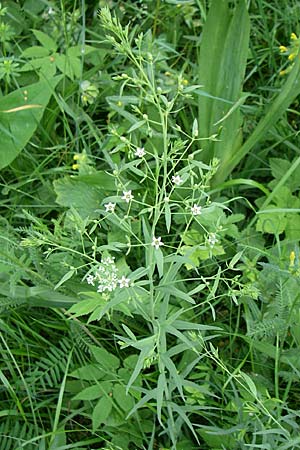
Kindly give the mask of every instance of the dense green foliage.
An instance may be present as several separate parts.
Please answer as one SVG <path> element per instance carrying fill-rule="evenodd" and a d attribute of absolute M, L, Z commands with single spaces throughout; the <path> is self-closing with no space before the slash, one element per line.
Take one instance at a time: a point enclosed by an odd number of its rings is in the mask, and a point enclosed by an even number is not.
<path fill-rule="evenodd" d="M 300 449 L 299 379 L 300 311 L 300 178 L 299 123 L 300 65 L 297 21 L 300 11 L 299 1 L 227 0 L 62 1 L 29 0 L 18 2 L 7 0 L 0 5 L 0 167 L 1 171 L 0 264 L 0 399 L 0 450 L 132 449 L 193 450 Z"/>

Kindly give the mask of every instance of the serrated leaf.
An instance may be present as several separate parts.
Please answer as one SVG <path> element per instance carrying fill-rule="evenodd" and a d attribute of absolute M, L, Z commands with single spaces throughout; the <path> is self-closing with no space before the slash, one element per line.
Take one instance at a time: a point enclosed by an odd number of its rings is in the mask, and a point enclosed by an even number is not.
<path fill-rule="evenodd" d="M 81 216 L 84 217 L 88 216 L 94 213 L 96 209 L 100 207 L 101 200 L 104 196 L 104 194 L 101 195 L 101 189 L 85 182 L 78 180 L 77 177 L 72 178 L 70 177 L 64 177 L 64 178 L 54 181 L 54 189 L 57 195 L 56 202 L 62 206 L 68 207 L 72 207 L 78 210 Z"/>

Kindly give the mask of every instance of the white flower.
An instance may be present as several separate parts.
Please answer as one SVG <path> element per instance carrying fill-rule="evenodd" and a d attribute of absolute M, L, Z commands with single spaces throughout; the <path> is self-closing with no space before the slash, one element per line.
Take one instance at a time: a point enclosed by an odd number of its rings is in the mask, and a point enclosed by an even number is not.
<path fill-rule="evenodd" d="M 145 156 L 146 152 L 145 153 L 144 147 L 139 147 L 136 149 L 135 156 L 136 156 L 140 158 L 143 158 L 141 157 Z"/>
<path fill-rule="evenodd" d="M 209 233 L 208 238 L 208 244 L 211 246 L 209 247 L 213 247 L 218 241 L 218 240 L 215 233 Z"/>
<path fill-rule="evenodd" d="M 125 287 L 129 287 L 130 279 L 129 279 L 124 276 L 122 276 L 121 279 L 118 280 L 119 286 L 121 288 Z"/>
<path fill-rule="evenodd" d="M 195 204 L 193 205 L 195 206 L 191 207 L 191 213 L 195 216 L 200 215 L 202 213 L 202 209 L 201 206 L 199 206 Z"/>
<path fill-rule="evenodd" d="M 125 200 L 126 203 L 129 203 L 134 197 L 131 192 L 131 190 L 127 191 L 123 191 L 123 196 L 121 197 L 124 201 Z"/>
<path fill-rule="evenodd" d="M 86 279 L 87 283 L 93 285 L 94 287 L 94 276 L 90 274 L 91 275 L 88 275 Z"/>
<path fill-rule="evenodd" d="M 182 178 L 178 175 L 174 176 L 172 176 L 172 183 L 176 184 L 174 185 L 179 185 L 183 182 Z"/>
<path fill-rule="evenodd" d="M 106 212 L 114 212 L 114 211 L 116 204 L 114 203 L 108 202 L 110 203 L 108 203 L 104 205 Z"/>
<path fill-rule="evenodd" d="M 160 245 L 161 246 L 165 244 L 161 241 L 161 237 L 153 237 L 152 243 L 151 245 L 155 247 L 156 250 L 159 249 Z"/>
<path fill-rule="evenodd" d="M 102 257 L 101 262 L 102 264 L 107 265 L 114 265 L 115 263 L 115 257 L 111 257 L 109 256 L 107 257 Z"/>

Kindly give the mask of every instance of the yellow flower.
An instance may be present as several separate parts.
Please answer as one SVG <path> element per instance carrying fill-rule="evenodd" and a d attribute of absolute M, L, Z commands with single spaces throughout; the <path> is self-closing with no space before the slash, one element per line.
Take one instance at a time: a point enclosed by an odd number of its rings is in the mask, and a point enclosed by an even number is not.
<path fill-rule="evenodd" d="M 80 166 L 79 164 L 73 164 L 72 167 L 73 170 L 78 170 Z"/>
<path fill-rule="evenodd" d="M 291 33 L 290 39 L 293 40 L 297 40 L 298 39 L 296 34 L 295 33 Z"/>
<path fill-rule="evenodd" d="M 287 52 L 287 50 L 288 50 L 286 46 L 280 45 L 279 47 L 279 51 L 282 53 Z"/>
<path fill-rule="evenodd" d="M 295 257 L 295 252 L 293 251 L 290 252 L 290 258 L 289 256 L 290 260 L 290 267 L 294 267 L 295 259 L 296 255 Z"/>
<path fill-rule="evenodd" d="M 288 56 L 288 59 L 289 61 L 293 61 L 295 59 L 296 55 L 296 53 L 292 53 Z"/>

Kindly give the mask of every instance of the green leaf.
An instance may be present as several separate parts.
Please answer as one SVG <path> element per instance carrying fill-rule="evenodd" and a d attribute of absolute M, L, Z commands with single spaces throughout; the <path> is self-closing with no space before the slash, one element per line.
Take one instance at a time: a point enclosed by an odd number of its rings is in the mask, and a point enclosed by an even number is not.
<path fill-rule="evenodd" d="M 21 56 L 25 58 L 40 58 L 49 56 L 49 52 L 45 47 L 37 46 L 33 46 L 23 50 Z"/>
<path fill-rule="evenodd" d="M 105 375 L 104 371 L 95 365 L 91 364 L 90 364 L 73 371 L 70 375 L 70 376 L 81 380 L 89 381 L 102 380 Z"/>
<path fill-rule="evenodd" d="M 57 289 L 74 275 L 75 272 L 76 274 L 76 269 L 72 269 L 68 271 L 55 286 L 54 289 L 55 290 Z"/>
<path fill-rule="evenodd" d="M 201 155 L 201 160 L 208 163 L 214 156 L 220 159 L 222 164 L 226 161 L 231 160 L 232 156 L 241 143 L 240 129 L 241 125 L 241 116 L 239 107 L 245 98 L 241 92 L 247 60 L 250 24 L 247 8 L 244 0 L 237 2 L 234 9 L 229 8 L 228 0 L 213 0 L 207 18 L 203 31 L 200 49 L 199 72 L 199 82 L 203 87 L 204 94 L 199 99 L 199 133 L 202 138 L 207 138 L 214 134 L 220 134 L 219 141 L 203 141 L 204 151 Z"/>
<path fill-rule="evenodd" d="M 55 435 L 50 444 L 48 448 L 48 450 L 58 450 L 63 447 L 67 444 L 67 440 L 65 431 L 62 427 L 61 429 L 56 430 Z"/>
<path fill-rule="evenodd" d="M 287 219 L 284 213 L 270 212 L 271 213 L 265 213 L 259 214 L 258 219 L 256 226 L 256 230 L 265 233 L 273 234 L 275 235 L 283 233 L 287 225 Z M 274 209 L 274 205 L 268 205 L 264 210 L 270 209 L 271 212 Z"/>
<path fill-rule="evenodd" d="M 55 41 L 47 34 L 38 30 L 33 30 L 32 29 L 33 33 L 37 39 L 42 45 L 44 47 L 50 52 L 52 53 L 56 52 L 57 48 L 57 45 Z"/>
<path fill-rule="evenodd" d="M 43 81 L 27 86 L 21 88 L 7 95 L 0 98 L 0 140 L 1 144 L 0 161 L 0 170 L 10 164 L 23 149 L 34 133 L 41 119 L 55 87 L 62 77 L 57 77 L 51 80 Z"/>
<path fill-rule="evenodd" d="M 76 78 L 80 78 L 81 76 L 82 67 L 82 63 L 80 59 L 79 58 L 61 54 L 57 54 L 55 57 L 55 61 L 58 68 L 63 74 L 67 76 L 72 80 Z"/>
<path fill-rule="evenodd" d="M 89 314 L 94 311 L 96 307 L 100 305 L 104 306 L 106 304 L 106 300 L 98 293 L 93 293 L 95 294 L 95 298 L 91 298 L 83 300 L 73 305 L 68 311 L 68 313 L 72 314 L 72 317 L 79 317 L 83 315 Z"/>
<path fill-rule="evenodd" d="M 246 384 L 248 389 L 247 390 L 253 395 L 254 399 L 257 399 L 257 391 L 256 387 L 254 383 L 251 379 L 246 373 L 242 372 L 240 372 L 241 377 L 243 378 Z"/>
<path fill-rule="evenodd" d="M 89 185 L 88 183 L 79 181 L 76 176 L 75 178 L 68 177 L 64 177 L 64 178 L 54 181 L 54 189 L 57 195 L 56 202 L 61 205 L 67 207 L 72 207 L 79 211 L 80 215 L 84 217 L 88 216 L 94 213 L 96 209 L 100 207 L 101 198 L 105 197 L 102 195 L 101 197 L 101 190 L 94 186 Z"/>
<path fill-rule="evenodd" d="M 169 203 L 165 203 L 165 218 L 166 226 L 168 233 L 170 232 L 171 222 L 172 214 L 171 216 L 171 211 Z"/>
<path fill-rule="evenodd" d="M 276 123 L 289 106 L 300 93 L 300 85 L 299 81 L 300 71 L 300 60 L 299 53 L 295 59 L 294 66 L 285 83 L 279 90 L 277 97 L 269 103 L 269 105 L 253 132 L 240 148 L 238 148 L 232 156 L 231 160 L 227 160 L 224 164 L 221 165 L 217 175 L 217 182 L 224 181 L 231 172 L 250 151 L 268 132 Z"/>
<path fill-rule="evenodd" d="M 93 400 L 98 399 L 103 396 L 103 393 L 105 395 L 111 391 L 112 387 L 112 383 L 107 381 L 104 381 L 100 384 L 90 386 L 84 389 L 73 398 L 73 400 L 80 400 L 89 401 Z"/>
<path fill-rule="evenodd" d="M 89 347 L 91 348 L 93 355 L 96 360 L 101 367 L 102 368 L 108 372 L 113 372 L 117 370 L 120 365 L 119 358 L 118 358 L 103 348 L 94 346 Z"/>
<path fill-rule="evenodd" d="M 93 431 L 95 432 L 99 427 L 102 423 L 104 423 L 107 418 L 110 414 L 113 405 L 112 400 L 109 396 L 106 396 L 101 398 L 95 407 L 92 415 L 92 419 Z"/>
<path fill-rule="evenodd" d="M 134 406 L 135 403 L 133 398 L 130 394 L 126 394 L 126 390 L 125 386 L 119 384 L 115 384 L 113 390 L 113 398 L 124 411 L 127 412 L 131 410 Z"/>
<path fill-rule="evenodd" d="M 160 278 L 164 277 L 163 276 L 164 270 L 164 259 L 163 254 L 160 248 L 156 249 L 151 250 L 154 252 L 154 257 L 159 274 Z"/>

